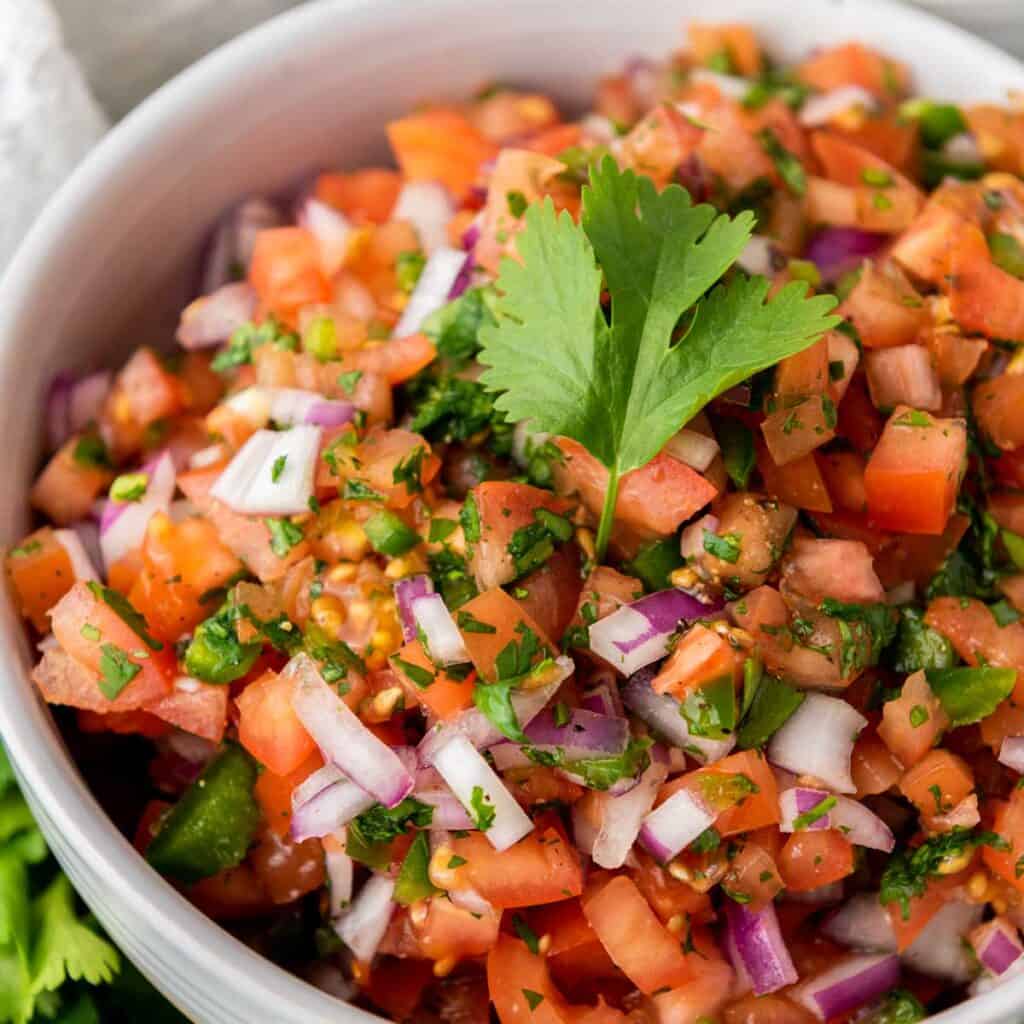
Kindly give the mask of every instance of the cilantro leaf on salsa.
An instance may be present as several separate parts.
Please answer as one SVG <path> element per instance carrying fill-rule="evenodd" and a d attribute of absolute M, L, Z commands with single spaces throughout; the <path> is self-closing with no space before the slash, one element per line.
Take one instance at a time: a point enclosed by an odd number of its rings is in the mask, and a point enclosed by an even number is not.
<path fill-rule="evenodd" d="M 709 205 L 692 206 L 688 192 L 673 184 L 659 193 L 649 179 L 619 170 L 610 156 L 591 172 L 591 184 L 583 190 L 582 226 L 565 213 L 557 217 L 551 200 L 532 205 L 525 213 L 526 228 L 516 241 L 522 264 L 506 258 L 501 267 L 496 325 L 485 325 L 480 332 L 483 385 L 501 393 L 494 404 L 513 420 L 532 420 L 534 428 L 568 436 L 582 443 L 610 472 L 597 540 L 599 558 L 607 546 L 620 476 L 649 462 L 674 432 L 720 392 L 808 346 L 839 321 L 827 315 L 836 303 L 831 296 L 806 297 L 806 283 L 792 282 L 767 303 L 768 281 L 743 277 L 715 286 L 749 241 L 754 222 L 752 214 L 720 215 Z M 610 321 L 602 312 L 600 297 L 604 283 L 611 295 Z"/>

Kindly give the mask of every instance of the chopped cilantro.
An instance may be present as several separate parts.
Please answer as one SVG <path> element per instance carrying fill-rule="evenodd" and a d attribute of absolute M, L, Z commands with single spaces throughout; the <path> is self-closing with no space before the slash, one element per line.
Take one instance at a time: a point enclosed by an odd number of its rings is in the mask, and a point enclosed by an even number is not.
<path fill-rule="evenodd" d="M 141 671 L 141 666 L 130 660 L 127 652 L 111 643 L 102 644 L 99 666 L 100 676 L 99 684 L 101 691 L 112 702 Z"/>
<path fill-rule="evenodd" d="M 264 522 L 270 533 L 270 546 L 273 553 L 280 558 L 285 558 L 293 548 L 304 540 L 304 534 L 302 528 L 288 519 L 278 518 L 266 518 Z"/>
<path fill-rule="evenodd" d="M 490 829 L 494 823 L 496 812 L 489 797 L 480 786 L 474 786 L 471 792 L 469 813 L 477 828 L 484 832 Z"/>

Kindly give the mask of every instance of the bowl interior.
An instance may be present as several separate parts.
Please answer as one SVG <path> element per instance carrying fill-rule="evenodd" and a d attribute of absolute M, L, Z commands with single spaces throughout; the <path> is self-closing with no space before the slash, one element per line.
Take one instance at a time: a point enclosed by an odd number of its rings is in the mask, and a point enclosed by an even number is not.
<path fill-rule="evenodd" d="M 787 0 L 785 17 L 763 0 L 718 0 L 713 12 L 697 0 L 589 0 L 586 9 L 539 0 L 435 0 L 417 5 L 399 0 L 323 0 L 290 13 L 219 50 L 143 104 L 87 160 L 43 215 L 0 286 L 0 431 L 7 453 L 8 485 L 0 496 L 0 542 L 13 542 L 27 525 L 26 491 L 38 461 L 41 400 L 53 372 L 110 363 L 140 343 L 165 344 L 195 282 L 198 252 L 211 223 L 225 207 L 245 194 L 286 191 L 319 167 L 349 168 L 386 157 L 382 124 L 425 98 L 462 97 L 486 82 L 501 81 L 548 90 L 570 109 L 583 107 L 597 76 L 635 54 L 661 55 L 683 43 L 683 25 L 693 17 L 753 23 L 771 54 L 793 58 L 823 44 L 860 39 L 913 66 L 919 91 L 952 99 L 1001 100 L 1009 88 L 1024 88 L 1024 68 L 997 51 L 928 16 L 883 0 Z M 26 678 L 29 650 L 7 599 L 0 606 L 1 639 L 12 655 L 0 668 L 0 729 L 57 853 L 103 922 L 149 975 L 196 1019 L 206 1022 L 354 1020 L 375 1018 L 340 1005 L 260 960 L 198 913 L 147 868 L 110 825 L 82 784 Z M 946 1018 L 979 1024 L 1000 1020 L 1005 1006 L 1024 1003 L 1023 981 Z"/>

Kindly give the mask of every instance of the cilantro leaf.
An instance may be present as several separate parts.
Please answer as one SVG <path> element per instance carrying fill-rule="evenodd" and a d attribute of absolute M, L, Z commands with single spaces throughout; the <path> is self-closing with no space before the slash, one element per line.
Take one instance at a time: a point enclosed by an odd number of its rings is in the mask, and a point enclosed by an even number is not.
<path fill-rule="evenodd" d="M 556 216 L 551 200 L 529 207 L 517 244 L 522 263 L 507 259 L 501 265 L 496 325 L 485 325 L 480 332 L 483 385 L 501 393 L 494 404 L 514 420 L 531 419 L 536 430 L 566 435 L 582 443 L 610 473 L 597 543 L 600 557 L 608 541 L 620 476 L 649 462 L 674 432 L 719 393 L 809 345 L 839 321 L 826 315 L 836 302 L 830 295 L 806 299 L 807 284 L 793 281 L 766 303 L 769 284 L 763 278 L 740 278 L 712 288 L 747 245 L 755 219 L 749 212 L 730 219 L 707 205 L 693 206 L 687 192 L 674 184 L 659 193 L 649 179 L 620 171 L 609 156 L 592 172 L 591 185 L 584 188 L 582 227 L 566 213 Z M 611 295 L 610 323 L 599 306 L 603 279 Z M 689 313 L 684 337 L 673 343 L 680 320 Z"/>
<path fill-rule="evenodd" d="M 426 899 L 439 891 L 430 881 L 429 874 L 430 850 L 426 831 L 418 831 L 408 851 L 397 876 L 394 894 L 395 901 L 402 905 L 409 905 L 420 900 Z"/>

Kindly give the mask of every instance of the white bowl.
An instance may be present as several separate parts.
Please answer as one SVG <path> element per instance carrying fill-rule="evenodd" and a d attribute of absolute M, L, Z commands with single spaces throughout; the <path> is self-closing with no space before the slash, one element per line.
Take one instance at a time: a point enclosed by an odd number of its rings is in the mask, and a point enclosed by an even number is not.
<path fill-rule="evenodd" d="M 770 52 L 793 58 L 823 44 L 859 38 L 911 64 L 922 92 L 957 99 L 1001 99 L 1007 88 L 1024 88 L 1024 67 L 993 48 L 921 12 L 883 0 L 717 0 L 712 8 L 698 0 L 587 0 L 587 4 L 553 4 L 548 0 L 335 0 L 302 7 L 232 42 L 160 90 L 105 138 L 50 204 L 0 284 L 0 425 L 8 484 L 0 496 L 0 542 L 13 542 L 27 527 L 26 491 L 37 465 L 43 392 L 54 371 L 116 359 L 141 342 L 165 339 L 192 281 L 201 239 L 220 210 L 246 192 L 275 190 L 317 166 L 355 166 L 383 155 L 383 123 L 425 97 L 461 96 L 491 79 L 541 86 L 572 106 L 583 105 L 598 75 L 636 53 L 661 54 L 682 44 L 684 23 L 691 17 L 746 21 L 754 25 Z M 11 605 L 1 600 L 0 629 L 9 656 L 0 667 L 0 730 L 48 841 L 95 914 L 141 969 L 193 1019 L 204 1024 L 290 1024 L 378 1019 L 329 998 L 252 953 L 192 907 L 146 865 L 109 822 L 84 785 L 27 677 L 30 651 Z M 990 1024 L 1022 1018 L 1024 979 L 937 1018 L 950 1024 Z"/>

